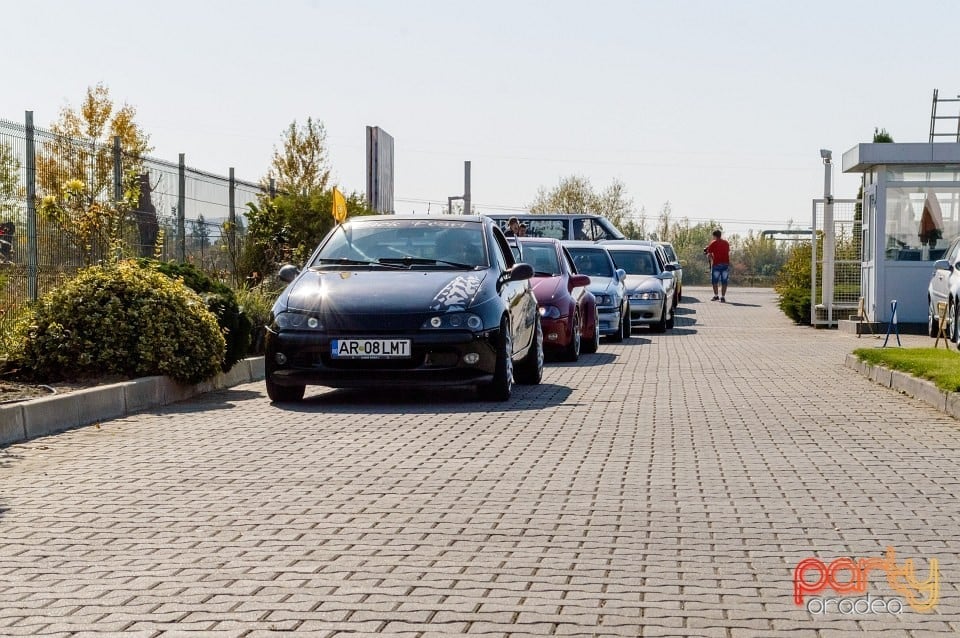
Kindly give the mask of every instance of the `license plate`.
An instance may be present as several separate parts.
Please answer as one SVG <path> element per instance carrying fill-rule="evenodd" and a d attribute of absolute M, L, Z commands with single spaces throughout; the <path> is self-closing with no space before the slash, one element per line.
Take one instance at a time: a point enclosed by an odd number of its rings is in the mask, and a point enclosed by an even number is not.
<path fill-rule="evenodd" d="M 376 359 L 409 358 L 411 354 L 411 341 L 407 339 L 333 339 L 331 343 L 331 357 L 337 359 Z"/>

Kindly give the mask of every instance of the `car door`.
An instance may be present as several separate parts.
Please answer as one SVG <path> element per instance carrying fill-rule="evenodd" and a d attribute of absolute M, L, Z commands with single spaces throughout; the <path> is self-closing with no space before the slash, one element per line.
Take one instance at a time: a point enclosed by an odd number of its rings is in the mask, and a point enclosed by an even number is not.
<path fill-rule="evenodd" d="M 496 268 L 500 274 L 499 294 L 508 312 L 513 340 L 513 348 L 512 355 L 525 352 L 526 348 L 533 338 L 535 321 L 538 312 L 537 305 L 528 280 L 518 281 L 509 281 L 504 277 L 515 263 L 512 252 L 505 237 L 495 229 L 491 246 L 492 258 Z"/>

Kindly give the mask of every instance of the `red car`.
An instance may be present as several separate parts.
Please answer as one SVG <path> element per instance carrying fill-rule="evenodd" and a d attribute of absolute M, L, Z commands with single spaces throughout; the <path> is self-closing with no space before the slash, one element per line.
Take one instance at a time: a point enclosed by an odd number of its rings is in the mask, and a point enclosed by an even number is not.
<path fill-rule="evenodd" d="M 590 277 L 577 273 L 572 259 L 567 251 L 557 239 L 522 237 L 516 239 L 523 262 L 531 265 L 535 271 L 531 283 L 538 303 L 544 335 L 544 350 L 559 355 L 562 360 L 577 361 L 581 352 L 593 353 L 598 350 L 600 335 L 595 296 L 585 288 L 590 284 Z"/>

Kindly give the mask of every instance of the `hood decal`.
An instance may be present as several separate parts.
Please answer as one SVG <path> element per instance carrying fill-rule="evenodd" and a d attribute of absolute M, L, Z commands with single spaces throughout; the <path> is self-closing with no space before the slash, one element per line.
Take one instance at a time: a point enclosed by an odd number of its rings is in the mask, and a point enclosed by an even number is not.
<path fill-rule="evenodd" d="M 449 281 L 435 296 L 429 308 L 433 311 L 441 311 L 464 310 L 479 289 L 483 278 L 472 275 L 464 276 L 460 275 Z"/>

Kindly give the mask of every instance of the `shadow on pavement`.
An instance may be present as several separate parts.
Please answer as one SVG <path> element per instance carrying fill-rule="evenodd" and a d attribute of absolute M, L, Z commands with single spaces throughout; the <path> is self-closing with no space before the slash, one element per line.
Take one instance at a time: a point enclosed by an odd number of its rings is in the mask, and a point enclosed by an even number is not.
<path fill-rule="evenodd" d="M 581 354 L 580 358 L 575 362 L 553 361 L 548 359 L 548 365 L 551 367 L 555 366 L 560 367 L 573 367 L 596 366 L 613 363 L 617 358 L 618 355 L 602 352 L 592 354 Z M 630 342 L 634 341 L 631 338 Z"/>
<path fill-rule="evenodd" d="M 265 394 L 247 390 L 222 389 L 196 396 L 186 401 L 169 404 L 151 409 L 150 411 L 161 411 L 165 413 L 190 413 L 214 410 L 231 409 L 235 408 L 237 403 L 244 401 L 261 398 Z"/>
<path fill-rule="evenodd" d="M 442 406 L 443 413 L 509 412 L 537 410 L 564 404 L 572 392 L 569 387 L 555 384 L 543 383 L 535 386 L 515 385 L 511 400 L 504 402 L 480 400 L 474 388 L 424 388 L 420 389 L 402 388 L 383 389 L 372 392 L 368 389 L 336 389 L 324 392 L 321 386 L 308 386 L 307 391 L 321 390 L 320 394 L 308 394 L 301 403 L 272 403 L 274 407 L 288 412 L 336 414 L 340 412 L 354 414 L 361 406 L 375 406 L 378 410 L 392 408 L 405 414 L 437 414 L 437 406 Z"/>

